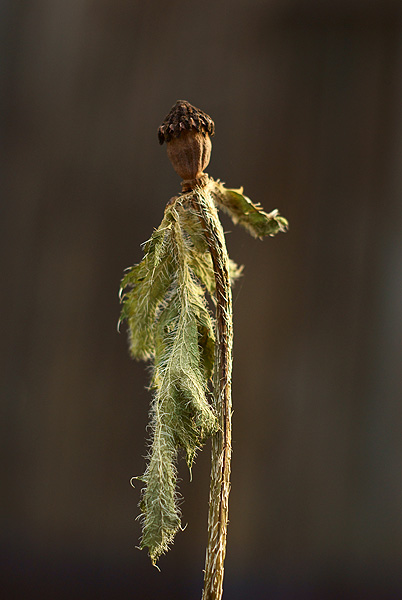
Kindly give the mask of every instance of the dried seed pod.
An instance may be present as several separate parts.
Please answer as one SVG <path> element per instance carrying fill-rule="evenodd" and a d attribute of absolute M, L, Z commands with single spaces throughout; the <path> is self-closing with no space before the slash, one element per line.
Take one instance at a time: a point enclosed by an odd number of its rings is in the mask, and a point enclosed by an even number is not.
<path fill-rule="evenodd" d="M 168 155 L 177 174 L 184 180 L 198 182 L 202 180 L 203 172 L 209 163 L 212 146 L 210 136 L 214 135 L 215 128 L 214 123 L 208 115 L 186 101 L 178 100 L 158 129 L 158 138 L 160 143 L 166 142 Z"/>

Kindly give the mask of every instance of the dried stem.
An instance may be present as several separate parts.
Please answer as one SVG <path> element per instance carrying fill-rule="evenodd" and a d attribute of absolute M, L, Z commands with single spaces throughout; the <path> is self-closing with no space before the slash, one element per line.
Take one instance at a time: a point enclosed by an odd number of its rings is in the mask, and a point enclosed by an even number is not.
<path fill-rule="evenodd" d="M 216 282 L 216 346 L 214 388 L 214 401 L 220 427 L 218 431 L 212 438 L 211 472 L 208 525 L 208 540 L 206 552 L 205 573 L 202 600 L 220 600 L 223 592 L 224 563 L 226 552 L 228 513 L 228 502 L 230 490 L 231 452 L 231 384 L 233 329 L 232 312 L 232 298 L 229 275 L 229 261 L 222 226 L 210 194 L 205 187 L 194 191 L 194 204 L 202 222 L 213 263 Z"/>

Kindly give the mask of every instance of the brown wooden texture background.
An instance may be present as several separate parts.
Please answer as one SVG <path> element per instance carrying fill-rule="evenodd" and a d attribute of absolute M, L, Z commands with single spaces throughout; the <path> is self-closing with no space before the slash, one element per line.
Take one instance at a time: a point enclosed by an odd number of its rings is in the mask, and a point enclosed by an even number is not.
<path fill-rule="evenodd" d="M 152 568 L 146 555 L 134 549 L 141 531 L 136 517 L 139 490 L 130 488 L 129 477 L 143 473 L 149 393 L 146 367 L 128 358 L 125 334 L 116 334 L 119 307 L 117 293 L 123 269 L 141 259 L 140 245 L 160 222 L 166 201 L 180 190 L 179 181 L 157 140 L 156 129 L 176 99 L 186 99 L 210 114 L 217 124 L 209 173 L 233 187 L 244 185 L 246 194 L 269 210 L 278 207 L 291 223 L 290 233 L 260 243 L 224 219 L 230 255 L 245 266 L 245 275 L 235 289 L 234 453 L 225 595 L 227 599 L 393 598 L 402 596 L 402 377 L 401 373 L 402 303 L 402 33 L 399 2 L 371 1 L 258 0 L 141 2 L 130 0 L 31 0 L 4 3 L 2 10 L 4 189 L 2 207 L 2 433 L 3 463 L 0 542 L 2 588 L 10 599 L 193 599 L 200 597 L 206 533 L 210 446 L 198 457 L 191 485 L 183 463 L 180 467 L 184 532 L 178 535 L 173 550 L 160 561 L 162 574 Z"/>

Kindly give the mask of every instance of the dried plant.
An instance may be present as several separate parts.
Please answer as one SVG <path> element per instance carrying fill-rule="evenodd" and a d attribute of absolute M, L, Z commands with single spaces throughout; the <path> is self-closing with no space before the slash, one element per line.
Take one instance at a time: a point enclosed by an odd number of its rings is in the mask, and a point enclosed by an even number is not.
<path fill-rule="evenodd" d="M 176 461 L 179 448 L 184 449 L 190 473 L 197 452 L 208 438 L 212 437 L 212 457 L 207 546 L 203 600 L 218 600 L 222 597 L 230 483 L 231 433 L 232 306 L 231 286 L 243 270 L 228 258 L 223 231 L 217 212 L 218 207 L 257 238 L 286 231 L 288 222 L 275 210 L 268 214 L 242 194 L 243 190 L 229 189 L 203 172 L 209 162 L 214 123 L 208 115 L 185 101 L 177 101 L 158 131 L 159 143 L 166 142 L 170 159 L 176 171 L 182 178 L 182 193 L 168 201 L 162 222 L 145 244 L 143 261 L 128 270 L 121 283 L 122 321 L 127 321 L 130 352 L 133 358 L 152 360 L 151 387 L 154 393 L 150 411 L 151 437 L 146 470 L 143 476 L 137 478 L 144 483 L 140 504 L 143 531 L 140 548 L 147 547 L 153 565 L 167 550 L 180 526 L 177 485 Z M 215 316 L 209 311 L 208 296 L 215 306 Z"/>

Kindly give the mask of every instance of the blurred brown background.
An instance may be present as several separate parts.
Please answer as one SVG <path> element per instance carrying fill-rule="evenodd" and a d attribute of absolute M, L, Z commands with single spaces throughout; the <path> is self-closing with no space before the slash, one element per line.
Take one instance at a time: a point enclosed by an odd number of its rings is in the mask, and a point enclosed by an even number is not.
<path fill-rule="evenodd" d="M 130 476 L 143 473 L 149 397 L 146 365 L 129 360 L 125 333 L 116 333 L 119 310 L 117 291 L 124 268 L 141 259 L 141 244 L 160 222 L 165 204 L 181 185 L 156 137 L 157 128 L 176 99 L 186 99 L 210 114 L 217 124 L 209 173 L 233 187 L 244 185 L 246 194 L 269 210 L 278 207 L 292 224 L 289 233 L 259 243 L 224 218 L 230 255 L 245 266 L 245 275 L 235 289 L 234 452 L 225 594 L 228 599 L 402 598 L 402 377 L 401 373 L 402 303 L 402 32 L 399 2 L 360 0 L 262 0 L 139 2 L 132 0 L 28 0 L 2 3 L 1 35 L 5 155 L 2 212 L 3 296 L 2 323 L 2 445 L 4 453 L 1 500 L 1 588 L 4 599 L 200 599 L 205 550 L 209 469 L 209 444 L 199 456 L 191 485 L 183 462 L 180 469 L 184 531 L 178 535 L 172 551 L 160 560 L 161 574 L 152 568 L 145 552 L 136 551 L 141 526 L 135 521 L 140 490 L 129 487 Z"/>

